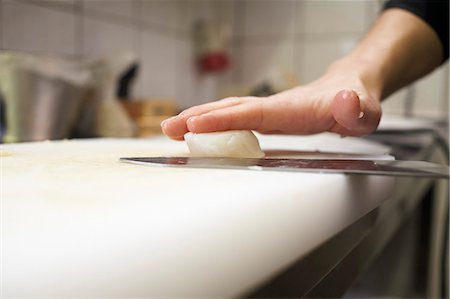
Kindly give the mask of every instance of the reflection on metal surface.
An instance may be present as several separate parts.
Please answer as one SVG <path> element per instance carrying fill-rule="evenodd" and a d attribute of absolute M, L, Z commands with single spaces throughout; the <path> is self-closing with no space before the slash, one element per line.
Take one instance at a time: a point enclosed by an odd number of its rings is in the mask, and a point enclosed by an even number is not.
<path fill-rule="evenodd" d="M 232 169 L 259 170 L 326 173 L 338 173 L 353 174 L 376 175 L 401 176 L 427 177 L 436 178 L 449 178 L 449 168 L 445 166 L 433 163 L 421 161 L 376 160 L 336 160 L 314 159 L 272 159 L 264 158 L 260 159 L 248 158 L 211 158 L 189 157 L 137 157 L 133 158 L 120 158 L 121 161 L 130 163 L 148 165 L 161 166 L 199 168 Z"/>

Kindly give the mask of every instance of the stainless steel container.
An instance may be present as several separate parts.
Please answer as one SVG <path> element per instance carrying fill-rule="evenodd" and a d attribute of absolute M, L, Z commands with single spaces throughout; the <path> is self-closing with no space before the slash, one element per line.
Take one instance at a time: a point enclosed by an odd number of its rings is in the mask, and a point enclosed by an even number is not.
<path fill-rule="evenodd" d="M 81 64 L 74 62 L 52 57 L 38 57 L 20 53 L 0 52 L 0 92 L 4 98 L 6 113 L 6 131 L 3 142 L 16 142 L 58 139 L 68 138 L 76 123 L 91 74 L 83 68 Z"/>

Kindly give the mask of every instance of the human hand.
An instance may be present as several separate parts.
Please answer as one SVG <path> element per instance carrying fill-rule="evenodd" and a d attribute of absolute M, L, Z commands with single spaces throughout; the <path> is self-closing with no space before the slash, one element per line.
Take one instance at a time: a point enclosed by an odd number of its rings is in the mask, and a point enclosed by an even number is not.
<path fill-rule="evenodd" d="M 294 134 L 311 134 L 328 131 L 347 136 L 362 136 L 370 133 L 377 128 L 381 115 L 380 96 L 376 89 L 368 86 L 356 72 L 346 71 L 341 66 L 330 70 L 321 78 L 307 85 L 298 87 L 267 97 L 233 97 L 189 108 L 178 115 L 162 122 L 162 130 L 169 137 L 176 140 L 183 140 L 183 135 L 189 131 L 197 133 L 232 130 L 253 130 L 263 133 Z"/>

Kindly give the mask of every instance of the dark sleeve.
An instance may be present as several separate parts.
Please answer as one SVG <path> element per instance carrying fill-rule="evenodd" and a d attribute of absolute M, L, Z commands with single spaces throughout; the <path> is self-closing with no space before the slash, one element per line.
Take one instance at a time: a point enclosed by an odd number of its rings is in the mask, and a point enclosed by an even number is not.
<path fill-rule="evenodd" d="M 449 0 L 391 0 L 385 3 L 384 9 L 395 8 L 399 8 L 407 10 L 421 18 L 432 27 L 437 34 L 440 40 L 444 50 L 444 61 L 449 58 Z"/>

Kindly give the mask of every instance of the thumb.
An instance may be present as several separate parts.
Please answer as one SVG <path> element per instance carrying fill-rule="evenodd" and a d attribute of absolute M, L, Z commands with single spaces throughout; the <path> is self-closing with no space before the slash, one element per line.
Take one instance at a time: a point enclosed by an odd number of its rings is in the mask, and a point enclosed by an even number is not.
<path fill-rule="evenodd" d="M 355 136 L 359 136 L 368 134 L 375 130 L 379 122 L 381 114 L 379 104 L 371 98 L 368 98 L 367 101 L 362 101 L 358 95 L 354 90 L 340 90 L 333 99 L 332 108 L 332 113 L 337 125 L 331 131 L 344 135 Z"/>

